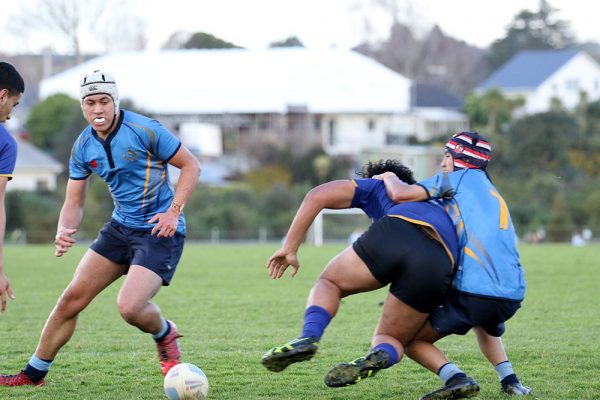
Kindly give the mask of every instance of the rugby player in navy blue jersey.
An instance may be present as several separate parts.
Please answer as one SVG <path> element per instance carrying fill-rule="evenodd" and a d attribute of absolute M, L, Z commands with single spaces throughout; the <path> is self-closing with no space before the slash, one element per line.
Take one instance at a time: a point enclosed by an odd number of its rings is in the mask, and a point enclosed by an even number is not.
<path fill-rule="evenodd" d="M 0 309 L 3 314 L 6 310 L 7 298 L 15 299 L 9 281 L 4 272 L 3 252 L 4 242 L 4 236 L 6 224 L 6 217 L 4 199 L 8 181 L 12 179 L 12 174 L 14 170 L 17 156 L 17 147 L 16 142 L 3 125 L 0 125 L 0 297 L 1 305 Z M 4 62 L 0 62 L 0 123 L 3 123 L 10 119 L 13 108 L 19 103 L 21 96 L 25 89 L 24 81 L 20 74 L 11 64 Z"/>
<path fill-rule="evenodd" d="M 55 241 L 55 255 L 61 257 L 77 242 L 73 236 L 80 224 L 89 177 L 95 172 L 106 182 L 113 198 L 115 207 L 111 218 L 104 226 L 81 260 L 70 283 L 58 300 L 44 327 L 35 352 L 26 366 L 18 375 L 0 375 L 0 386 L 43 385 L 45 375 L 58 352 L 70 339 L 75 329 L 78 315 L 102 291 L 122 276 L 126 275 L 117 298 L 118 309 L 124 321 L 151 335 L 156 342 L 162 373 L 166 372 L 181 359 L 177 340 L 180 336 L 174 323 L 165 319 L 156 305 L 150 302 L 163 286 L 169 285 L 182 253 L 185 233 L 185 221 L 182 209 L 195 188 L 200 172 L 198 160 L 172 134 L 157 121 L 119 108 L 119 97 L 116 84 L 111 75 L 101 71 L 94 71 L 83 78 L 80 89 L 83 114 L 90 124 L 75 141 L 70 158 L 70 172 L 65 201 L 60 213 Z M 171 185 L 167 168 L 168 163 L 181 170 L 176 190 Z"/>
<path fill-rule="evenodd" d="M 451 362 L 433 343 L 446 335 L 453 334 L 464 335 L 473 327 L 482 352 L 495 367 L 501 383 L 501 390 L 507 394 L 526 395 L 531 394 L 531 389 L 522 385 L 515 374 L 506 354 L 500 337 L 505 331 L 505 322 L 515 314 L 524 298 L 526 285 L 516 245 L 517 238 L 506 203 L 488 176 L 486 168 L 491 158 L 491 146 L 486 138 L 476 132 L 459 132 L 448 141 L 441 166 L 442 172 L 417 184 L 406 184 L 390 172 L 377 177 L 383 180 L 390 196 L 396 203 L 437 199 L 446 209 L 454 224 L 458 236 L 460 252 L 452 289 L 445 298 L 442 307 L 437 308 L 431 313 L 427 322 L 406 350 L 407 355 L 433 372 L 438 374 L 445 386 L 422 397 L 422 399 L 455 399 L 474 396 L 479 390 L 477 383 Z"/>
<path fill-rule="evenodd" d="M 281 278 L 289 266 L 293 267 L 292 277 L 296 274 L 300 266 L 297 253 L 307 230 L 320 211 L 324 209 L 360 208 L 374 221 L 368 230 L 349 247 L 332 259 L 318 278 L 309 294 L 302 332 L 299 337 L 269 351 L 262 358 L 262 364 L 271 371 L 280 372 L 293 363 L 308 360 L 316 353 L 318 343 L 331 319 L 337 314 L 341 298 L 349 295 L 378 289 L 390 285 L 379 322 L 372 338 L 372 349 L 366 356 L 349 363 L 338 364 L 325 375 L 325 384 L 333 387 L 350 385 L 400 361 L 404 353 L 404 345 L 409 343 L 434 308 L 442 303 L 445 292 L 449 289 L 455 260 L 458 253 L 456 233 L 446 212 L 435 203 L 420 202 L 396 205 L 391 201 L 381 180 L 363 179 L 331 181 L 314 188 L 305 196 L 288 231 L 282 247 L 269 258 L 267 265 L 271 279 Z M 405 181 L 414 182 L 411 171 L 388 162 L 369 167 L 367 177 L 390 169 Z"/>

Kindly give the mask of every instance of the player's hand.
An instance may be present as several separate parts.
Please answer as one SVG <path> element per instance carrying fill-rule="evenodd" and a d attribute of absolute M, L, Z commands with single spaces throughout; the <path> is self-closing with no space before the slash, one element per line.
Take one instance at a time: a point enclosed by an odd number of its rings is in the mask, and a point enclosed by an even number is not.
<path fill-rule="evenodd" d="M 384 180 L 387 176 L 391 175 L 395 176 L 396 175 L 392 172 L 388 171 L 385 172 L 377 175 L 373 175 L 372 177 L 373 179 Z"/>
<path fill-rule="evenodd" d="M 9 281 L 6 276 L 2 273 L 0 275 L 0 290 L 1 308 L 1 312 L 4 313 L 6 309 L 7 299 L 7 297 L 14 300 L 15 297 L 14 297 Z"/>
<path fill-rule="evenodd" d="M 291 274 L 292 279 L 296 274 L 300 266 L 298 258 L 296 252 L 289 251 L 282 248 L 274 253 L 269 259 L 267 263 L 267 267 L 269 270 L 269 276 L 273 279 L 277 279 L 282 277 L 284 273 L 288 266 L 292 266 L 293 270 Z"/>
<path fill-rule="evenodd" d="M 161 237 L 173 237 L 177 231 L 177 227 L 179 219 L 179 213 L 170 208 L 164 213 L 158 213 L 147 222 L 151 223 L 151 224 L 156 222 L 156 224 L 152 230 L 150 235 L 155 235 L 160 238 Z"/>
<path fill-rule="evenodd" d="M 77 241 L 72 237 L 77 231 L 77 229 L 63 228 L 57 232 L 54 242 L 55 246 L 55 256 L 60 257 L 68 251 Z"/>

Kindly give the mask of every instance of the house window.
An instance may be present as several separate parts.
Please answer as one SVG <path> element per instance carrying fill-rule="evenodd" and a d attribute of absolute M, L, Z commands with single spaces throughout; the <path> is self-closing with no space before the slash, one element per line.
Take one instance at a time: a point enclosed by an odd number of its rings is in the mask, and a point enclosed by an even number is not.
<path fill-rule="evenodd" d="M 579 81 L 576 79 L 570 79 L 565 82 L 565 86 L 567 90 L 572 91 L 579 91 L 580 85 L 579 86 Z"/>
<path fill-rule="evenodd" d="M 39 179 L 37 180 L 36 181 L 36 190 L 39 191 L 48 191 L 49 189 L 49 185 L 47 180 L 43 179 Z"/>
<path fill-rule="evenodd" d="M 332 120 L 329 120 L 329 143 L 332 147 L 333 146 L 336 144 L 336 122 L 334 119 L 330 119 Z"/>
<path fill-rule="evenodd" d="M 369 119 L 367 123 L 369 132 L 370 131 L 374 131 L 376 126 L 376 123 L 374 119 Z"/>

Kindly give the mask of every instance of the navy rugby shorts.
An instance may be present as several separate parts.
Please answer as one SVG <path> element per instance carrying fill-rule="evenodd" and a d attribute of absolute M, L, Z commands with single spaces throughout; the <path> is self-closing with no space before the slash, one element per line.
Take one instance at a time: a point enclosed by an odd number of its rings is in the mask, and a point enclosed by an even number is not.
<path fill-rule="evenodd" d="M 370 226 L 368 230 L 355 241 L 353 245 L 354 250 L 367 266 L 375 278 L 383 285 L 391 284 L 389 291 L 403 302 L 420 312 L 429 313 L 438 305 L 442 303 L 444 294 L 450 289 L 453 271 L 451 259 L 440 242 L 434 239 L 419 226 L 397 217 L 384 217 Z"/>
<path fill-rule="evenodd" d="M 177 234 L 172 237 L 163 237 L 159 238 L 151 235 L 151 231 L 131 229 L 111 219 L 103 226 L 96 239 L 89 247 L 93 250 L 113 262 L 127 266 L 140 265 L 154 272 L 161 277 L 164 286 L 168 286 L 175 272 L 178 263 L 182 255 L 185 237 Z"/>
<path fill-rule="evenodd" d="M 480 326 L 490 335 L 496 337 L 501 337 L 505 330 L 505 322 L 513 316 L 521 306 L 521 302 L 475 296 L 451 290 L 445 298 L 443 303 L 430 314 L 429 319 L 431 325 L 436 332 L 447 335 L 452 334 L 465 335 L 473 326 Z"/>

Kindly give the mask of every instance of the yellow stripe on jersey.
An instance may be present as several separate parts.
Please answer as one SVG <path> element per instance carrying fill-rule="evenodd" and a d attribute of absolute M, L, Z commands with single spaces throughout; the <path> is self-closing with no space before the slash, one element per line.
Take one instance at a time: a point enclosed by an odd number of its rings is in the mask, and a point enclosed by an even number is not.
<path fill-rule="evenodd" d="M 483 265 L 480 259 L 479 258 L 469 247 L 465 246 L 464 249 L 465 253 L 472 258 L 478 262 L 478 263 Z"/>
<path fill-rule="evenodd" d="M 147 161 L 146 176 L 144 184 L 144 189 L 142 198 L 142 202 L 140 212 L 143 214 L 146 201 L 146 198 L 148 190 L 149 182 L 151 174 L 151 152 L 147 151 Z"/>
<path fill-rule="evenodd" d="M 499 201 L 500 219 L 499 223 L 500 229 L 504 230 L 508 230 L 509 220 L 509 214 L 507 205 L 504 199 L 495 191 L 490 189 L 490 194 L 494 197 Z"/>
<path fill-rule="evenodd" d="M 452 268 L 454 269 L 455 261 L 451 251 L 449 250 L 441 236 L 435 228 L 435 227 L 430 224 L 423 221 L 409 218 L 401 215 L 389 214 L 389 217 L 399 218 L 416 225 L 423 226 L 429 228 L 433 231 L 434 235 L 434 239 L 441 243 L 450 258 L 452 264 Z"/>

